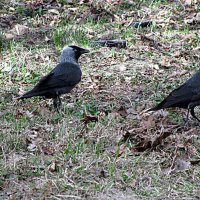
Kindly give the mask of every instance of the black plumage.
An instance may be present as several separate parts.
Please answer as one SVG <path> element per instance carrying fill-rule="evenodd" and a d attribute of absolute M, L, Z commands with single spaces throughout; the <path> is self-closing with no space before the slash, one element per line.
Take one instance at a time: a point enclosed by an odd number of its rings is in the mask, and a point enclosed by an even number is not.
<path fill-rule="evenodd" d="M 75 86 L 75 85 L 79 83 L 81 79 L 81 70 L 78 61 L 79 58 L 82 54 L 90 52 L 88 50 L 75 46 L 69 46 L 65 48 L 64 48 L 61 55 L 61 62 L 47 75 L 41 78 L 40 80 L 33 89 L 20 96 L 19 99 L 29 98 L 37 96 L 42 96 L 46 98 L 52 98 L 53 100 L 54 107 L 58 110 L 61 104 L 60 95 L 67 93 L 69 93 Z"/>
<path fill-rule="evenodd" d="M 192 116 L 200 122 L 200 121 L 197 116 L 196 116 L 194 111 L 195 107 L 200 105 L 200 70 L 198 70 L 193 76 L 182 85 L 176 89 L 171 92 L 163 101 L 156 106 L 148 110 L 149 111 L 156 111 L 161 109 L 177 107 L 180 108 L 188 109 L 188 115 L 190 111 Z"/>

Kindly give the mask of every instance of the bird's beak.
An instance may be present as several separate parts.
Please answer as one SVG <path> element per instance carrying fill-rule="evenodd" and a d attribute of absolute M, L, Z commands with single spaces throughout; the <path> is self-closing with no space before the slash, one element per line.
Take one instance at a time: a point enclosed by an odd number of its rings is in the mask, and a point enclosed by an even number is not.
<path fill-rule="evenodd" d="M 81 52 L 81 54 L 89 53 L 90 51 L 86 49 L 82 49 Z"/>

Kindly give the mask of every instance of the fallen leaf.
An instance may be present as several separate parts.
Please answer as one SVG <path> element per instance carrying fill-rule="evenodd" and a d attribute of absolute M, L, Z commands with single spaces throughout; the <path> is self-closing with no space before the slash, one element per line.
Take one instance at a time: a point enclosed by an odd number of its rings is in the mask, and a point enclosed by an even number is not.
<path fill-rule="evenodd" d="M 181 52 L 180 51 L 176 51 L 173 56 L 176 57 L 176 58 L 181 56 Z"/>
<path fill-rule="evenodd" d="M 200 159 L 194 159 L 190 161 L 191 165 L 199 164 L 200 163 Z"/>
<path fill-rule="evenodd" d="M 165 58 L 163 59 L 162 60 L 160 64 L 162 67 L 165 67 L 167 62 L 167 59 Z"/>
<path fill-rule="evenodd" d="M 190 169 L 191 165 L 190 161 L 187 160 L 182 158 L 177 158 L 175 162 L 174 170 L 177 171 L 184 171 Z"/>
<path fill-rule="evenodd" d="M 120 116 L 125 117 L 129 114 L 127 113 L 126 109 L 121 106 L 117 111 L 118 114 L 120 114 Z"/>
<path fill-rule="evenodd" d="M 12 154 L 8 156 L 7 163 L 7 167 L 11 167 L 15 165 L 16 165 L 16 163 L 22 160 L 25 160 L 26 159 L 25 156 L 19 155 L 21 154 L 13 153 Z"/>
<path fill-rule="evenodd" d="M 98 177 L 102 178 L 106 178 L 107 177 L 106 172 L 104 169 L 97 169 L 96 173 Z"/>
<path fill-rule="evenodd" d="M 187 5 L 191 5 L 193 0 L 185 0 L 184 4 Z"/>
<path fill-rule="evenodd" d="M 18 24 L 16 25 L 15 26 L 15 30 L 16 28 L 17 35 L 23 35 L 29 32 L 29 28 L 28 27 L 23 25 Z"/>
<path fill-rule="evenodd" d="M 126 70 L 126 66 L 122 64 L 120 64 L 119 67 L 119 69 L 121 72 Z"/>
<path fill-rule="evenodd" d="M 189 6 L 194 4 L 197 3 L 198 0 L 185 0 L 184 5 L 185 5 Z"/>
<path fill-rule="evenodd" d="M 32 114 L 34 113 L 32 113 L 27 110 L 28 111 L 25 111 L 26 116 L 31 119 L 31 117 L 32 119 L 34 115 Z"/>
<path fill-rule="evenodd" d="M 190 39 L 196 36 L 194 35 L 196 34 L 191 33 L 183 36 L 182 35 L 182 40 L 185 41 Z"/>
<path fill-rule="evenodd" d="M 50 37 L 49 39 L 46 35 L 45 38 L 46 43 L 47 42 L 50 41 Z"/>
<path fill-rule="evenodd" d="M 30 143 L 29 145 L 28 143 L 27 149 L 32 152 L 36 151 L 37 149 L 36 145 L 34 143 Z"/>
<path fill-rule="evenodd" d="M 145 129 L 147 129 L 151 128 L 155 126 L 155 120 L 154 116 L 150 115 L 147 120 L 141 122 L 141 126 Z"/>
<path fill-rule="evenodd" d="M 56 162 L 54 161 L 48 166 L 48 170 L 51 172 L 55 172 L 56 170 Z"/>
<path fill-rule="evenodd" d="M 161 133 L 160 136 L 159 135 L 156 139 L 152 140 L 151 138 L 147 139 L 144 140 L 140 142 L 135 146 L 131 149 L 132 151 L 137 152 L 142 152 L 146 150 L 151 148 L 155 148 L 157 146 L 162 143 L 162 141 L 172 134 L 174 133 L 169 129 L 170 130 L 166 129 L 165 132 Z M 178 126 L 179 125 L 175 125 L 174 127 L 173 125 L 173 128 L 177 128 Z"/>
<path fill-rule="evenodd" d="M 90 122 L 97 122 L 98 121 L 98 117 L 90 115 L 88 115 L 85 113 L 83 114 L 83 118 L 84 119 L 80 120 L 86 124 L 88 124 Z"/>
<path fill-rule="evenodd" d="M 120 115 L 120 114 L 116 112 L 112 112 L 107 114 L 109 115 L 107 116 L 109 120 L 110 118 L 110 120 L 118 118 Z"/>
<path fill-rule="evenodd" d="M 193 17 L 195 18 L 185 20 L 185 23 L 190 24 L 199 24 L 200 22 L 200 17 L 195 17 L 197 18 Z"/>
<path fill-rule="evenodd" d="M 44 154 L 49 155 L 53 155 L 54 151 L 53 151 L 52 147 L 46 146 L 42 146 L 42 150 Z"/>
<path fill-rule="evenodd" d="M 6 39 L 9 40 L 13 39 L 14 38 L 14 34 L 10 33 L 6 33 L 4 34 Z"/>
<path fill-rule="evenodd" d="M 54 14 L 59 15 L 60 14 L 58 10 L 56 9 L 49 9 L 48 12 Z"/>

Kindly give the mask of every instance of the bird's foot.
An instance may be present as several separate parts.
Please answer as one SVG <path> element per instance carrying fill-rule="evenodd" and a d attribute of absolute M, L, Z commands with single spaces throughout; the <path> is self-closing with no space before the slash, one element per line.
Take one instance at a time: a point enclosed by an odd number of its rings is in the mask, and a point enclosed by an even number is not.
<path fill-rule="evenodd" d="M 189 120 L 188 119 L 184 119 L 183 126 L 184 129 L 188 129 L 189 127 Z"/>
<path fill-rule="evenodd" d="M 53 99 L 53 104 L 55 111 L 58 111 L 56 112 L 60 113 L 61 101 L 62 100 L 58 97 Z"/>
<path fill-rule="evenodd" d="M 56 112 L 60 114 L 60 108 L 58 107 L 54 107 L 54 109 Z"/>

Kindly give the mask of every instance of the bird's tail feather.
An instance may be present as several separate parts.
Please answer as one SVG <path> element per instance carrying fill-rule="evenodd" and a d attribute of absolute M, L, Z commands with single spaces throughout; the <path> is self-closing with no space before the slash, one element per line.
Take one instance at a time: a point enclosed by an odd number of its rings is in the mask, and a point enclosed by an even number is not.
<path fill-rule="evenodd" d="M 147 110 L 147 112 L 152 111 L 156 111 L 162 109 L 162 107 L 158 105 L 154 107 Z"/>
<path fill-rule="evenodd" d="M 148 112 L 151 111 L 157 111 L 161 109 L 168 108 L 173 105 L 173 103 L 169 101 L 169 103 L 166 99 L 164 100 L 160 103 L 154 107 L 149 109 Z"/>
<path fill-rule="evenodd" d="M 34 90 L 31 90 L 27 92 L 18 98 L 19 99 L 31 98 L 31 97 L 35 96 L 39 96 L 40 95 L 39 92 L 35 92 Z"/>

